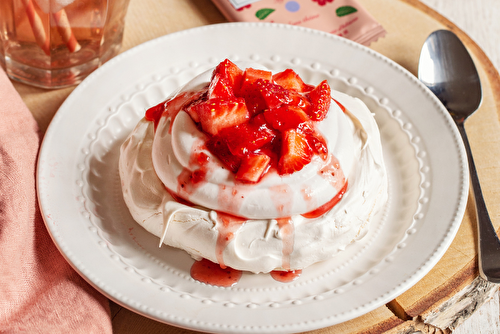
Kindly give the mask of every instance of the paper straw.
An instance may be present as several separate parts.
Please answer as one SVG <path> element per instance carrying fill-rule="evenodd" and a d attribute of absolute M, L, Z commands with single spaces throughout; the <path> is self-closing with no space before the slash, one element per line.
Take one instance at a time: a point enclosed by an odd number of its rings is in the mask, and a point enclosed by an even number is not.
<path fill-rule="evenodd" d="M 41 48 L 45 54 L 50 55 L 50 41 L 44 29 L 43 23 L 40 17 L 34 8 L 33 4 L 31 0 L 23 0 L 23 4 L 25 5 L 27 15 L 34 34 L 35 39 L 37 43 Z"/>
<path fill-rule="evenodd" d="M 81 49 L 80 45 L 77 41 L 74 35 L 71 27 L 65 10 L 61 8 L 61 10 L 57 12 L 52 14 L 57 26 L 57 28 L 70 52 L 75 52 Z"/>

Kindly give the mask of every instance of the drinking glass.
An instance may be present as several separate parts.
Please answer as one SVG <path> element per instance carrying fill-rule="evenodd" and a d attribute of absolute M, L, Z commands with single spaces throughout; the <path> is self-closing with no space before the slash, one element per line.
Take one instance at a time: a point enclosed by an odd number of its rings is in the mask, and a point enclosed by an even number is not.
<path fill-rule="evenodd" d="M 98 67 L 118 53 L 122 43 L 125 17 L 128 6 L 130 0 L 0 0 L 0 63 L 11 78 L 34 86 L 45 88 L 60 88 L 77 84 Z"/>

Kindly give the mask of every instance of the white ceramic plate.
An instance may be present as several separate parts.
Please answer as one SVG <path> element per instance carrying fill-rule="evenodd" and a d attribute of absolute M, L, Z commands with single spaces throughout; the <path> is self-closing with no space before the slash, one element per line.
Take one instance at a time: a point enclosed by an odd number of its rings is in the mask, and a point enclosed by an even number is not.
<path fill-rule="evenodd" d="M 201 331 L 221 333 L 283 333 L 300 332 L 328 326 L 360 316 L 383 305 L 411 287 L 433 267 L 449 246 L 459 226 L 466 206 L 468 183 L 466 160 L 461 140 L 452 120 L 437 99 L 413 76 L 397 64 L 365 47 L 326 33 L 285 25 L 237 23 L 207 26 L 168 35 L 138 46 L 109 61 L 78 86 L 57 112 L 44 138 L 39 160 L 38 175 L 39 199 L 46 225 L 59 249 L 73 267 L 97 289 L 114 301 L 138 313 L 165 323 Z M 386 210 L 376 220 L 365 238 L 351 245 L 337 257 L 306 269 L 298 280 L 291 283 L 279 283 L 267 275 L 244 274 L 239 283 L 230 289 L 202 284 L 192 279 L 189 272 L 193 260 L 182 251 L 166 247 L 158 248 L 158 239 L 149 234 L 133 221 L 122 199 L 117 165 L 120 145 L 149 106 L 159 103 L 171 92 L 197 74 L 225 59 L 258 62 L 275 71 L 293 67 L 307 83 L 317 83 L 326 78 L 333 88 L 362 98 L 375 114 L 381 131 L 385 158 L 390 178 L 390 198 Z"/>

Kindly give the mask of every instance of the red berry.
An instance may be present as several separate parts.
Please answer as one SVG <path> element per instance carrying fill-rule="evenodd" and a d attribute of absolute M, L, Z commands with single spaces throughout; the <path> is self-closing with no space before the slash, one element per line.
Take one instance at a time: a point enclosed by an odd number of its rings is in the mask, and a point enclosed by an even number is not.
<path fill-rule="evenodd" d="M 226 141 L 229 149 L 233 155 L 243 157 L 256 152 L 256 151 L 272 141 L 276 137 L 277 133 L 269 126 L 265 122 L 265 120 L 262 116 L 262 120 L 256 117 L 249 122 L 233 127 L 225 129 L 220 132 L 220 136 Z"/>
<path fill-rule="evenodd" d="M 302 93 L 310 91 L 315 87 L 307 84 L 306 85 L 297 73 L 291 69 L 287 69 L 283 71 L 273 75 L 273 79 L 276 84 L 278 84 L 284 88 L 290 90 L 294 90 Z"/>
<path fill-rule="evenodd" d="M 267 122 L 275 129 L 280 131 L 284 131 L 290 129 L 302 130 L 309 129 L 313 128 L 311 121 L 307 114 L 301 109 L 297 107 L 284 105 L 279 107 L 266 110 L 263 114 Z"/>
<path fill-rule="evenodd" d="M 271 159 L 268 155 L 264 154 L 259 154 L 257 155 L 249 155 L 243 159 L 236 175 L 236 179 L 241 181 L 254 183 L 258 182 L 265 173 L 269 167 Z"/>
<path fill-rule="evenodd" d="M 208 92 L 208 98 L 230 98 L 235 96 L 239 91 L 243 77 L 243 71 L 240 69 L 233 63 L 227 59 L 226 59 L 217 66 L 213 72 Z"/>
<path fill-rule="evenodd" d="M 331 101 L 331 90 L 328 83 L 325 79 L 308 94 L 311 104 L 311 108 L 309 112 L 310 118 L 314 121 L 319 121 L 323 120 L 326 116 L 329 110 Z"/>
<path fill-rule="evenodd" d="M 246 107 L 244 99 L 240 98 L 233 98 L 231 99 L 211 99 L 193 106 L 194 110 L 198 115 L 203 131 L 211 135 L 216 135 L 220 130 L 244 123 L 249 120 L 250 115 Z"/>
<path fill-rule="evenodd" d="M 305 135 L 292 129 L 283 132 L 283 137 L 281 153 L 281 157 L 279 161 L 279 174 L 282 175 L 291 174 L 297 171 L 299 171 L 312 160 L 313 152 L 309 146 Z"/>
<path fill-rule="evenodd" d="M 241 163 L 241 159 L 235 156 L 230 152 L 226 142 L 224 139 L 217 135 L 210 138 L 206 143 L 208 150 L 218 158 L 231 172 L 236 173 Z"/>

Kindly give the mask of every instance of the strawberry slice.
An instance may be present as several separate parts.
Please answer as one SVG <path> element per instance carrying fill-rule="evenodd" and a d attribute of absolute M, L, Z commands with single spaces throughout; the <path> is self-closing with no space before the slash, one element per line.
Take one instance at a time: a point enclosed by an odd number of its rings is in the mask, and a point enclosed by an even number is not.
<path fill-rule="evenodd" d="M 272 72 L 268 71 L 250 68 L 247 68 L 243 74 L 243 78 L 242 87 L 247 84 L 251 84 L 255 82 L 259 79 L 270 82 L 272 81 Z"/>
<path fill-rule="evenodd" d="M 208 90 L 208 98 L 211 99 L 219 98 L 220 99 L 229 99 L 234 97 L 234 92 L 233 88 L 229 82 L 227 78 L 224 78 L 220 76 L 217 76 L 211 80 Z"/>
<path fill-rule="evenodd" d="M 290 106 L 283 105 L 277 108 L 273 108 L 265 110 L 263 114 L 267 122 L 275 129 L 279 131 L 284 131 L 290 129 L 295 129 L 303 131 L 307 129 L 312 130 L 313 126 L 309 117 L 301 108 Z"/>
<path fill-rule="evenodd" d="M 230 152 L 226 142 L 219 134 L 210 138 L 206 143 L 207 149 L 219 159 L 231 172 L 236 173 L 241 163 L 241 158 L 235 156 Z"/>
<path fill-rule="evenodd" d="M 323 120 L 326 116 L 329 110 L 331 101 L 331 90 L 328 83 L 325 79 L 308 94 L 311 104 L 311 108 L 309 112 L 310 118 L 315 121 L 319 121 Z"/>
<path fill-rule="evenodd" d="M 262 112 L 266 107 L 266 102 L 262 96 L 257 85 L 253 83 L 248 83 L 241 86 L 239 97 L 244 98 L 247 108 L 252 115 L 256 115 Z"/>
<path fill-rule="evenodd" d="M 202 130 L 211 135 L 216 135 L 220 130 L 244 123 L 249 120 L 250 116 L 249 112 L 246 107 L 245 102 L 243 98 L 234 98 L 230 99 L 210 99 L 204 102 L 192 106 L 193 112 L 197 113 L 201 124 Z"/>
<path fill-rule="evenodd" d="M 233 87 L 237 87 L 241 86 L 241 81 L 243 77 L 243 71 L 239 67 L 229 60 L 226 59 L 220 63 L 214 70 L 212 74 L 212 79 L 217 76 L 227 79 L 229 84 Z"/>
<path fill-rule="evenodd" d="M 278 171 L 280 175 L 285 175 L 295 173 L 293 172 L 299 171 L 312 160 L 313 153 L 307 142 L 306 135 L 299 132 L 293 129 L 289 129 L 282 133 L 283 136 L 281 152 L 281 156 L 278 165 Z"/>
<path fill-rule="evenodd" d="M 268 169 L 270 165 L 271 159 L 268 155 L 264 154 L 259 154 L 255 155 L 249 155 L 242 159 L 241 164 L 236 174 L 235 178 L 240 181 L 254 183 L 258 182 Z"/>
<path fill-rule="evenodd" d="M 294 90 L 303 93 L 311 91 L 315 87 L 304 83 L 304 82 L 296 72 L 291 69 L 287 69 L 283 71 L 273 75 L 273 81 L 281 86 L 286 89 L 290 90 Z"/>
<path fill-rule="evenodd" d="M 284 88 L 279 85 L 260 79 L 258 79 L 254 84 L 258 86 L 258 90 L 262 96 L 266 104 L 267 108 L 274 108 L 278 107 L 283 104 L 289 104 L 292 100 L 289 90 Z"/>
<path fill-rule="evenodd" d="M 313 130 L 312 133 L 307 133 L 307 134 L 306 138 L 310 148 L 312 149 L 313 153 L 319 155 L 325 161 L 328 157 L 328 149 L 326 141 L 324 137 L 319 133 L 315 130 Z"/>
<path fill-rule="evenodd" d="M 254 115 L 255 115 L 263 111 L 266 107 L 266 102 L 261 94 L 259 85 L 256 84 L 257 81 L 261 81 L 270 82 L 272 79 L 272 72 L 247 68 L 244 73 L 239 93 L 236 96 L 244 98 L 246 102 L 248 110 Z"/>
<path fill-rule="evenodd" d="M 206 95 L 205 95 L 200 98 L 194 101 L 188 105 L 184 108 L 184 111 L 188 113 L 193 121 L 198 124 L 200 121 L 197 109 L 199 108 L 199 104 L 205 103 L 207 100 Z"/>
<path fill-rule="evenodd" d="M 267 144 L 274 140 L 277 134 L 265 121 L 264 116 L 258 115 L 249 122 L 233 127 L 222 130 L 220 133 L 221 138 L 224 138 L 230 151 L 233 155 L 243 157 L 255 152 Z"/>
<path fill-rule="evenodd" d="M 235 96 L 239 91 L 243 77 L 243 71 L 237 66 L 229 60 L 226 59 L 222 62 L 214 69 L 208 91 L 208 98 L 230 98 Z"/>
<path fill-rule="evenodd" d="M 291 90 L 290 92 L 290 96 L 291 100 L 288 104 L 290 106 L 294 106 L 300 108 L 306 112 L 309 116 L 310 110 L 312 107 L 311 103 L 308 97 L 300 93 Z"/>

